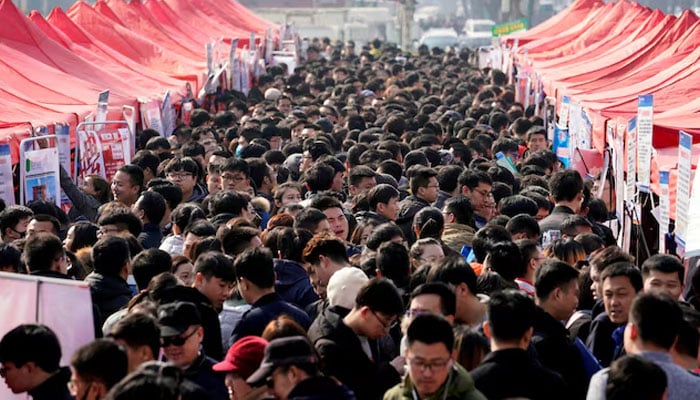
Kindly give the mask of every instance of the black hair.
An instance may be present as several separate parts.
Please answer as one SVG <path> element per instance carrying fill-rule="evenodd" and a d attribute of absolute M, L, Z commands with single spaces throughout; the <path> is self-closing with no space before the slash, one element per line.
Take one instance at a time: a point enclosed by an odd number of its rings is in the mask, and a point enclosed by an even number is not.
<path fill-rule="evenodd" d="M 400 194 L 398 190 L 392 186 L 388 184 L 379 184 L 373 188 L 369 191 L 367 196 L 369 204 L 371 210 L 376 210 L 378 203 L 388 204 L 392 198 L 399 198 Z"/>
<path fill-rule="evenodd" d="M 194 221 L 201 219 L 205 219 L 206 216 L 200 205 L 193 203 L 183 203 L 174 208 L 170 216 L 171 222 L 178 227 L 181 233 L 183 233 L 187 227 Z"/>
<path fill-rule="evenodd" d="M 589 258 L 589 265 L 601 274 L 608 266 L 618 262 L 622 262 L 633 263 L 635 258 L 617 246 L 607 246 L 591 254 Z"/>
<path fill-rule="evenodd" d="M 538 209 L 537 203 L 533 200 L 525 196 L 519 195 L 513 195 L 501 199 L 498 204 L 498 210 L 500 214 L 513 217 L 519 214 L 527 214 L 533 217 L 537 215 Z"/>
<path fill-rule="evenodd" d="M 493 185 L 493 181 L 489 175 L 482 171 L 469 169 L 465 169 L 459 176 L 459 182 L 460 186 L 467 186 L 471 190 L 479 186 L 480 183 L 484 183 L 489 185 Z"/>
<path fill-rule="evenodd" d="M 82 346 L 75 351 L 71 357 L 70 364 L 78 375 L 87 381 L 97 381 L 103 383 L 108 390 L 128 374 L 128 360 L 127 351 L 112 340 L 108 339 L 97 339 L 87 344 Z"/>
<path fill-rule="evenodd" d="M 382 313 L 388 316 L 398 316 L 402 314 L 404 310 L 403 302 L 400 294 L 394 283 L 387 279 L 381 278 L 373 278 L 362 287 L 358 293 L 356 298 L 355 305 L 358 309 L 365 306 L 369 307 L 373 311 Z"/>
<path fill-rule="evenodd" d="M 654 363 L 641 356 L 635 355 L 625 355 L 612 363 L 609 369 L 607 382 L 605 390 L 605 398 L 609 400 L 626 400 L 630 399 L 645 400 L 660 400 L 664 398 L 668 384 L 668 379 L 663 369 Z"/>
<path fill-rule="evenodd" d="M 177 400 L 181 398 L 181 386 L 183 395 L 189 386 L 187 381 L 182 382 L 182 374 L 181 369 L 171 364 L 159 362 L 153 362 L 154 369 L 148 369 L 148 364 L 142 364 L 138 370 L 128 375 L 113 387 L 104 399 L 109 400 L 152 399 L 167 400 Z M 168 370 L 168 374 L 163 372 Z"/>
<path fill-rule="evenodd" d="M 628 262 L 617 262 L 606 267 L 601 273 L 600 282 L 603 283 L 605 279 L 624 276 L 628 278 L 635 292 L 639 293 L 643 288 L 643 279 L 639 270 L 635 265 Z"/>
<path fill-rule="evenodd" d="M 306 244 L 303 250 L 302 259 L 305 262 L 313 265 L 318 264 L 320 255 L 322 255 L 336 262 L 348 263 L 347 251 L 342 240 L 329 233 L 320 233 L 313 236 Z"/>
<path fill-rule="evenodd" d="M 680 331 L 683 320 L 683 315 L 680 307 L 676 301 L 665 295 L 660 295 L 645 293 L 635 298 L 632 304 L 629 314 L 629 321 L 637 327 L 640 340 L 653 344 L 667 350 L 671 348 Z"/>
<path fill-rule="evenodd" d="M 386 242 L 378 247 L 375 261 L 377 269 L 381 272 L 382 276 L 391 280 L 399 287 L 403 288 L 407 286 L 410 278 L 410 263 L 408 251 L 404 245 L 396 242 Z"/>
<path fill-rule="evenodd" d="M 136 203 L 138 209 L 143 210 L 146 217 L 150 223 L 158 225 L 161 223 L 166 211 L 166 202 L 162 195 L 154 191 L 144 191 L 140 196 Z"/>
<path fill-rule="evenodd" d="M 306 229 L 312 232 L 315 232 L 320 222 L 327 219 L 326 215 L 321 211 L 315 208 L 309 207 L 304 209 L 297 214 L 295 218 L 294 224 L 294 228 L 301 229 Z"/>
<path fill-rule="evenodd" d="M 664 273 L 675 273 L 678 275 L 680 284 L 682 285 L 684 281 L 685 268 L 678 258 L 667 254 L 657 254 L 644 261 L 641 269 L 643 277 L 647 277 L 651 271 L 658 271 Z"/>
<path fill-rule="evenodd" d="M 590 233 L 581 233 L 576 236 L 574 240 L 582 245 L 584 249 L 587 256 L 591 255 L 595 251 L 601 249 L 605 247 L 605 243 L 603 239 L 599 236 L 593 233 L 589 232 Z"/>
<path fill-rule="evenodd" d="M 233 264 L 236 279 L 245 278 L 259 288 L 270 288 L 274 287 L 275 281 L 275 275 L 272 255 L 268 249 L 258 247 L 244 250 L 236 259 Z"/>
<path fill-rule="evenodd" d="M 157 358 L 160 350 L 160 332 L 157 321 L 153 316 L 143 313 L 129 313 L 113 325 L 108 335 L 111 338 L 124 341 L 126 345 L 131 347 L 142 346 L 148 346 L 152 352 L 153 358 Z"/>
<path fill-rule="evenodd" d="M 392 222 L 388 222 L 390 223 L 385 223 L 378 226 L 371 232 L 366 241 L 366 246 L 369 250 L 376 251 L 382 243 L 392 240 L 396 237 L 400 237 L 404 240 L 404 236 L 403 232 L 399 226 Z"/>
<path fill-rule="evenodd" d="M 418 286 L 411 292 L 411 299 L 415 298 L 421 295 L 437 295 L 440 299 L 441 311 L 443 316 L 454 316 L 456 312 L 456 296 L 454 291 L 446 284 L 442 282 L 428 282 L 430 283 L 425 283 Z"/>
<path fill-rule="evenodd" d="M 409 348 L 414 342 L 419 342 L 429 344 L 441 343 L 445 345 L 446 350 L 451 354 L 453 350 L 455 340 L 451 325 L 445 318 L 434 314 L 429 313 L 417 315 L 411 322 L 406 334 L 408 340 Z"/>
<path fill-rule="evenodd" d="M 513 281 L 525 267 L 525 263 L 518 247 L 513 241 L 503 241 L 493 244 L 488 250 L 489 265 L 491 270 L 499 274 L 508 281 Z"/>
<path fill-rule="evenodd" d="M 131 163 L 140 167 L 144 172 L 147 168 L 152 171 L 152 175 L 157 175 L 159 165 L 161 161 L 159 157 L 151 151 L 147 150 L 139 150 L 134 156 Z"/>
<path fill-rule="evenodd" d="M 312 165 L 309 169 L 304 172 L 303 180 L 306 184 L 311 192 L 315 192 L 329 190 L 332 186 L 336 173 L 332 166 L 325 164 L 317 163 Z"/>
<path fill-rule="evenodd" d="M 183 194 L 181 188 L 171 182 L 165 181 L 168 183 L 164 184 L 150 185 L 149 181 L 149 191 L 155 192 L 160 194 L 165 200 L 168 207 L 172 210 L 176 208 L 183 200 Z"/>
<path fill-rule="evenodd" d="M 244 210 L 246 210 L 251 199 L 248 194 L 237 191 L 224 190 L 217 193 L 212 197 L 209 204 L 210 214 L 214 216 L 221 214 L 232 214 L 236 216 L 241 216 Z"/>
<path fill-rule="evenodd" d="M 418 193 L 419 188 L 425 187 L 429 186 L 430 178 L 437 177 L 437 173 L 434 169 L 426 167 L 416 167 L 412 172 L 409 185 L 412 193 L 415 195 Z"/>
<path fill-rule="evenodd" d="M 246 226 L 233 226 L 225 232 L 221 238 L 221 246 L 225 254 L 234 257 L 236 256 L 250 246 L 251 240 L 259 236 L 260 232 L 257 228 Z"/>
<path fill-rule="evenodd" d="M 441 282 L 446 284 L 457 285 L 464 283 L 467 287 L 472 295 L 476 297 L 477 289 L 477 277 L 475 272 L 463 257 L 446 257 L 438 264 L 431 267 L 427 277 L 427 282 Z"/>
<path fill-rule="evenodd" d="M 573 201 L 579 193 L 583 192 L 583 181 L 579 173 L 574 170 L 564 170 L 556 173 L 550 178 L 549 183 L 551 195 L 557 202 L 562 201 Z"/>
<path fill-rule="evenodd" d="M 491 334 L 494 339 L 502 341 L 517 341 L 521 339 L 528 330 L 533 326 L 536 313 L 536 307 L 533 299 L 528 296 L 523 292 L 518 290 L 509 289 L 492 294 L 488 302 L 487 309 L 487 318 Z"/>
<path fill-rule="evenodd" d="M 139 290 L 142 290 L 146 288 L 153 277 L 163 272 L 170 272 L 172 261 L 170 255 L 166 252 L 162 250 L 153 248 L 142 251 L 135 256 L 131 262 L 131 270 Z"/>
<path fill-rule="evenodd" d="M 61 256 L 65 256 L 65 251 L 60 239 L 52 233 L 44 232 L 39 232 L 26 239 L 22 258 L 29 272 L 42 271 L 48 271 L 51 267 L 54 259 Z"/>
<path fill-rule="evenodd" d="M 24 264 L 22 260 L 22 251 L 15 246 L 11 244 L 0 242 L 0 269 L 9 267 L 12 269 L 8 272 L 22 273 L 26 272 Z"/>
<path fill-rule="evenodd" d="M 443 209 L 445 215 L 453 214 L 455 218 L 455 223 L 469 226 L 475 229 L 475 224 L 473 216 L 473 208 L 470 201 L 467 197 L 459 195 L 459 196 L 449 198 L 445 202 Z"/>
<path fill-rule="evenodd" d="M 129 208 L 118 207 L 105 212 L 101 215 L 98 221 L 98 226 L 115 225 L 119 226 L 123 230 L 125 229 L 136 238 L 141 232 L 142 228 L 142 223 L 138 217 L 131 212 Z"/>
<path fill-rule="evenodd" d="M 437 239 L 440 239 L 443 231 L 445 222 L 441 210 L 434 207 L 426 207 L 428 208 L 423 208 L 416 213 L 413 218 L 413 225 L 414 229 L 417 229 L 417 238 L 420 239 L 430 237 Z"/>
<path fill-rule="evenodd" d="M 472 248 L 477 262 L 483 263 L 490 247 L 496 243 L 506 241 L 511 241 L 512 237 L 504 227 L 496 225 L 487 225 L 477 231 L 472 242 Z"/>
<path fill-rule="evenodd" d="M 303 251 L 313 236 L 310 231 L 303 229 L 294 229 L 290 227 L 282 226 L 278 226 L 265 233 L 264 246 L 270 249 L 274 256 L 278 256 L 284 259 L 295 261 L 301 263 Z"/>
<path fill-rule="evenodd" d="M 544 300 L 557 288 L 562 289 L 572 281 L 578 282 L 580 274 L 578 270 L 566 263 L 556 259 L 548 259 L 535 271 L 535 283 L 534 283 L 537 299 Z"/>
<path fill-rule="evenodd" d="M 225 282 L 235 282 L 237 274 L 234 271 L 231 259 L 225 255 L 219 252 L 203 252 L 196 260 L 194 264 L 195 272 L 203 275 L 207 279 L 214 277 L 218 278 Z"/>
<path fill-rule="evenodd" d="M 29 208 L 25 206 L 19 205 L 12 205 L 5 208 L 0 214 L 0 235 L 5 236 L 5 232 L 7 228 L 14 229 L 19 222 L 23 219 L 30 218 L 34 216 L 34 212 Z"/>
<path fill-rule="evenodd" d="M 48 327 L 44 325 L 30 324 L 24 324 L 16 327 L 4 335 L 0 341 L 0 363 L 13 362 L 16 367 L 20 367 L 29 362 L 33 362 L 45 372 L 51 374 L 55 372 L 59 369 L 59 363 L 62 355 L 59 341 L 55 333 Z"/>
<path fill-rule="evenodd" d="M 338 208 L 343 210 L 342 204 L 337 198 L 327 195 L 320 195 L 312 198 L 309 204 L 310 207 L 317 209 L 323 212 L 324 211 L 331 208 Z"/>
<path fill-rule="evenodd" d="M 117 172 L 122 172 L 129 175 L 130 182 L 132 186 L 138 186 L 140 192 L 143 187 L 144 178 L 143 171 L 139 166 L 131 164 L 127 164 L 119 168 Z"/>
<path fill-rule="evenodd" d="M 227 171 L 230 172 L 242 172 L 246 178 L 250 178 L 250 168 L 247 162 L 240 158 L 235 157 L 231 157 L 222 165 L 221 169 L 222 173 Z"/>
<path fill-rule="evenodd" d="M 188 224 L 186 228 L 183 232 L 183 238 L 186 234 L 191 233 L 199 237 L 205 237 L 212 236 L 216 234 L 216 227 L 210 222 L 205 219 L 197 219 Z"/>
<path fill-rule="evenodd" d="M 540 234 L 540 230 L 538 222 L 531 215 L 525 214 L 519 214 L 512 217 L 508 222 L 505 227 L 508 232 L 513 236 L 520 233 L 524 233 L 528 238 L 537 238 Z"/>
<path fill-rule="evenodd" d="M 585 218 L 579 215 L 572 215 L 565 218 L 561 224 L 560 229 L 562 234 L 567 236 L 574 237 L 578 234 L 578 227 L 584 227 L 593 228 L 592 224 Z"/>
<path fill-rule="evenodd" d="M 92 255 L 95 271 L 106 276 L 118 276 L 126 264 L 130 262 L 130 254 L 128 242 L 124 238 L 117 236 L 109 236 L 99 240 L 92 248 Z"/>

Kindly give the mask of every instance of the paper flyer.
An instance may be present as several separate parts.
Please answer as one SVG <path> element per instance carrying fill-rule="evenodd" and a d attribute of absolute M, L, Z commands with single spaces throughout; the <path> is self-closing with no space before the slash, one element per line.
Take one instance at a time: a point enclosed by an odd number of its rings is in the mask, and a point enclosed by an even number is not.
<path fill-rule="evenodd" d="M 627 148 L 626 183 L 625 200 L 631 202 L 633 201 L 636 195 L 636 117 L 632 117 L 628 123 L 626 141 Z"/>
<path fill-rule="evenodd" d="M 105 122 L 107 119 L 109 99 L 110 90 L 105 90 L 100 92 L 98 98 L 97 110 L 95 120 L 95 122 Z M 98 131 L 104 128 L 104 124 L 100 124 L 95 126 Z"/>
<path fill-rule="evenodd" d="M 686 234 L 688 231 L 688 221 L 690 201 L 690 188 L 692 148 L 692 136 L 680 130 L 679 135 L 678 160 L 678 174 L 676 196 L 676 213 L 675 238 L 681 248 L 686 249 Z"/>
<path fill-rule="evenodd" d="M 105 168 L 101 143 L 97 133 L 94 131 L 78 131 L 78 157 L 80 176 L 84 177 L 88 175 L 99 175 L 106 178 Z"/>
<path fill-rule="evenodd" d="M 649 193 L 650 189 L 651 159 L 653 130 L 653 95 L 643 95 L 638 97 L 637 126 L 637 171 L 639 187 L 641 192 Z"/>
<path fill-rule="evenodd" d="M 20 156 L 21 179 L 24 196 L 24 203 L 25 205 L 37 200 L 47 201 L 55 203 L 60 207 L 59 160 L 57 147 L 47 147 L 23 152 Z"/>
<path fill-rule="evenodd" d="M 558 125 L 566 129 L 570 126 L 568 125 L 569 121 L 570 98 L 567 96 L 563 96 L 561 105 L 559 113 L 559 118 Z"/>
<path fill-rule="evenodd" d="M 11 156 L 11 147 L 9 143 L 0 143 L 0 198 L 5 202 L 6 206 L 15 205 L 15 196 L 13 184 L 13 180 Z"/>
<path fill-rule="evenodd" d="M 145 105 L 145 117 L 146 127 L 153 129 L 159 132 L 161 136 L 164 136 L 163 125 L 161 113 L 161 107 L 157 99 L 153 99 L 148 101 Z"/>
<path fill-rule="evenodd" d="M 74 178 L 75 174 L 71 161 L 70 138 L 70 125 L 55 124 L 55 133 L 57 137 L 58 152 L 60 165 Z M 67 212 L 71 206 L 71 202 L 61 188 L 61 208 Z"/>
<path fill-rule="evenodd" d="M 670 176 L 669 171 L 659 171 L 659 177 L 660 191 L 659 195 L 660 207 L 659 230 L 659 252 L 663 254 L 665 251 L 665 234 L 668 233 L 670 220 L 670 204 L 669 181 Z"/>
<path fill-rule="evenodd" d="M 176 125 L 175 111 L 171 101 L 171 97 L 169 89 L 167 90 L 163 98 L 162 105 L 161 114 L 162 112 L 163 133 L 166 138 L 170 136 L 174 130 Z"/>
<path fill-rule="evenodd" d="M 124 128 L 116 131 L 108 132 L 103 132 L 99 134 L 102 151 L 103 162 L 107 181 L 110 182 L 119 168 L 126 164 L 130 163 L 129 147 L 128 138 L 128 130 Z"/>

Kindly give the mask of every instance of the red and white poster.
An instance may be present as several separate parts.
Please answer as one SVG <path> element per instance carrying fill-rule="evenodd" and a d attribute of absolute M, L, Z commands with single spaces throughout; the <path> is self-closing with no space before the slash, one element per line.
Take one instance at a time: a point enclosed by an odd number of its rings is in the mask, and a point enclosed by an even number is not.
<path fill-rule="evenodd" d="M 88 175 L 98 175 L 106 177 L 105 166 L 103 157 L 101 141 L 98 135 L 95 131 L 78 131 L 78 157 L 80 176 L 84 177 Z"/>
<path fill-rule="evenodd" d="M 131 162 L 130 147 L 128 129 L 124 128 L 114 131 L 100 133 L 99 137 L 101 144 L 104 167 L 107 180 L 109 183 L 119 168 Z"/>

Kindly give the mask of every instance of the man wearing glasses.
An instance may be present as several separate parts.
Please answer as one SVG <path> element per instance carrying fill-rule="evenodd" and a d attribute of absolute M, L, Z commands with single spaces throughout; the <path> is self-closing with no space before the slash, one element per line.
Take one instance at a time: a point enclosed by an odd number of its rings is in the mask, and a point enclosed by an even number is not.
<path fill-rule="evenodd" d="M 400 356 L 394 359 L 381 351 L 378 340 L 388 334 L 397 324 L 398 316 L 403 313 L 403 303 L 396 286 L 387 279 L 372 279 L 358 292 L 353 309 L 344 317 L 334 313 L 335 318 L 324 319 L 322 324 L 314 325 L 309 329 L 308 336 L 314 344 L 321 358 L 324 373 L 328 376 L 333 376 L 349 387 L 356 395 L 358 399 L 380 399 L 387 390 L 400 381 L 400 372 L 403 372 L 404 363 Z"/>
<path fill-rule="evenodd" d="M 487 398 L 474 387 L 474 382 L 466 370 L 452 360 L 454 341 L 454 335 L 450 323 L 444 318 L 438 315 L 430 313 L 416 315 L 407 330 L 408 344 L 405 354 L 408 367 L 408 373 L 402 382 L 390 389 L 384 396 L 384 400 L 425 399 L 444 399 L 449 398 L 471 400 L 479 400 Z"/>
<path fill-rule="evenodd" d="M 167 360 L 184 370 L 184 378 L 198 385 L 206 391 L 208 399 L 228 399 L 228 391 L 224 382 L 225 374 L 215 371 L 211 368 L 217 362 L 200 351 L 200 347 L 204 336 L 204 331 L 201 318 L 196 306 L 189 302 L 175 302 L 161 306 L 158 311 L 158 318 L 160 327 L 161 345 L 162 350 Z"/>
<path fill-rule="evenodd" d="M 484 171 L 466 169 L 459 177 L 459 184 L 461 187 L 461 193 L 470 200 L 474 213 L 473 217 L 477 229 L 482 228 L 492 218 L 493 214 L 494 201 L 492 191 L 492 179 Z"/>

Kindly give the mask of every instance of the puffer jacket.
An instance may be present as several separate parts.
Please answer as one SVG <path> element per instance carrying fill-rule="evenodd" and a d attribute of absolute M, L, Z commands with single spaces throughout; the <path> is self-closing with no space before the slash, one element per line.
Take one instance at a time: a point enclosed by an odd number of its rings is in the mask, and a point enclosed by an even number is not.
<path fill-rule="evenodd" d="M 472 242 L 476 231 L 473 227 L 467 225 L 455 223 L 446 223 L 443 231 L 442 238 L 443 243 L 453 250 L 459 253 L 464 245 L 472 246 Z"/>
<path fill-rule="evenodd" d="M 274 259 L 274 269 L 276 274 L 275 291 L 286 301 L 302 309 L 319 299 L 311 286 L 308 274 L 301 264 L 292 260 L 284 259 Z"/>

